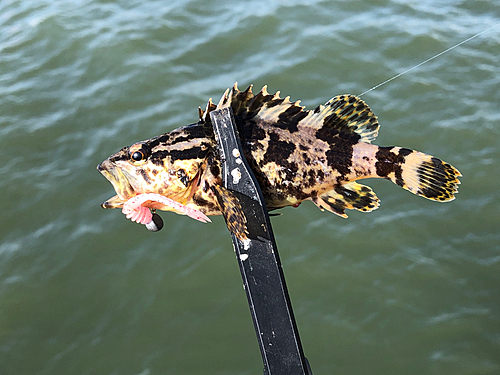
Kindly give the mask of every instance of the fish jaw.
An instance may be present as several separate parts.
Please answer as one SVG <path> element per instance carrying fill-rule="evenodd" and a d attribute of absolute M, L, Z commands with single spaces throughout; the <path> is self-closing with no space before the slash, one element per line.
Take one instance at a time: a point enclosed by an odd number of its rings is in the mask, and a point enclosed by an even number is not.
<path fill-rule="evenodd" d="M 101 204 L 101 207 L 106 209 L 123 208 L 129 200 L 143 194 L 150 193 L 158 193 L 168 199 L 173 199 L 182 205 L 186 204 L 193 192 L 192 193 L 191 187 L 196 184 L 190 183 L 189 187 L 173 182 L 170 173 L 166 171 L 157 175 L 155 180 L 151 175 L 148 186 L 144 186 L 144 182 L 136 177 L 142 174 L 128 163 L 113 155 L 97 166 L 97 170 L 113 185 L 116 195 Z M 155 210 L 170 211 L 180 213 L 169 204 L 165 204 L 157 200 L 153 200 L 142 203 L 142 206 Z M 168 196 L 162 191 L 165 187 L 168 186 Z M 198 181 L 199 176 L 197 175 L 194 181 Z"/>
<path fill-rule="evenodd" d="M 134 189 L 131 185 L 127 177 L 120 168 L 117 167 L 113 162 L 107 159 L 97 166 L 97 170 L 112 184 L 114 189 L 117 194 L 100 205 L 105 209 L 122 208 L 124 203 L 130 198 L 137 195 Z"/>
<path fill-rule="evenodd" d="M 123 208 L 123 206 L 126 201 L 124 201 L 116 195 L 101 204 L 101 207 L 105 209 Z"/>

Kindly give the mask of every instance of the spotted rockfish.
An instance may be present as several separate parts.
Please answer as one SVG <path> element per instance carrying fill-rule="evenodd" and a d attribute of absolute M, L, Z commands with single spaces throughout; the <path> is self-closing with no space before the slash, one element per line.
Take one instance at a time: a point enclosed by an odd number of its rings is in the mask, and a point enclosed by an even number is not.
<path fill-rule="evenodd" d="M 117 195 L 102 204 L 102 208 L 121 208 L 126 201 L 139 194 L 154 193 L 164 196 L 207 215 L 223 214 L 230 229 L 240 238 L 245 238 L 245 220 L 234 194 L 222 186 L 220 157 L 209 114 L 215 109 L 231 106 L 244 154 L 260 185 L 268 210 L 297 205 L 309 199 L 321 210 L 326 210 L 345 218 L 345 209 L 369 212 L 379 207 L 379 200 L 371 188 L 355 181 L 368 178 L 384 178 L 413 193 L 429 199 L 443 202 L 453 200 L 458 188 L 460 172 L 448 163 L 427 154 L 401 147 L 381 147 L 371 144 L 378 134 L 379 126 L 377 118 L 365 102 L 353 95 L 339 95 L 312 110 L 306 110 L 298 103 L 268 92 L 265 85 L 257 95 L 252 94 L 252 86 L 240 92 L 235 84 L 231 90 L 227 89 L 217 106 L 210 99 L 205 110 L 199 109 L 199 121 L 195 123 L 121 149 L 100 164 L 97 169 L 113 184 Z M 174 210 L 151 201 L 149 207 L 153 209 Z"/>

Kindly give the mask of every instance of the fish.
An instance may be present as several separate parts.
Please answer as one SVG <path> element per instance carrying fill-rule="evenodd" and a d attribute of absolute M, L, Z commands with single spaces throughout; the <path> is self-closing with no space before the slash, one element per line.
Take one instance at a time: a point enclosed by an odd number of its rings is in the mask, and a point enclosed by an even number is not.
<path fill-rule="evenodd" d="M 398 146 L 379 146 L 372 144 L 379 132 L 378 118 L 361 98 L 349 94 L 339 95 L 309 111 L 297 101 L 291 101 L 289 95 L 281 99 L 279 91 L 271 95 L 265 85 L 256 95 L 252 91 L 252 85 L 242 92 L 236 85 L 225 91 L 217 105 L 210 99 L 204 110 L 198 109 L 199 118 L 197 122 L 125 147 L 110 156 L 97 166 L 98 170 L 112 185 L 117 194 L 100 205 L 106 209 L 123 208 L 127 201 L 141 194 L 157 194 L 181 204 L 175 207 L 156 200 L 145 201 L 142 205 L 152 210 L 171 211 L 186 215 L 185 209 L 205 215 L 223 215 L 230 231 L 242 240 L 247 239 L 247 222 L 239 201 L 233 192 L 223 187 L 221 159 L 210 117 L 212 110 L 231 107 L 244 155 L 262 191 L 268 212 L 289 206 L 298 207 L 303 201 L 311 201 L 322 211 L 327 211 L 347 219 L 346 210 L 369 212 L 379 208 L 379 199 L 371 188 L 356 181 L 371 178 L 385 179 L 414 194 L 437 202 L 447 202 L 455 199 L 462 174 L 448 163 L 426 153 Z"/>

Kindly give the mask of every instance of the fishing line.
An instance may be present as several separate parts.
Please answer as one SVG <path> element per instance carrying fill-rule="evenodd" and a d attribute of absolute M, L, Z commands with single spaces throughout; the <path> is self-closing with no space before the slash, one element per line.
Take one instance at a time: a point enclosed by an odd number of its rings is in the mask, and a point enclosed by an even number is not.
<path fill-rule="evenodd" d="M 473 39 L 479 36 L 500 25 L 500 23 L 498 23 L 482 31 L 455 45 L 416 65 L 411 68 L 404 71 L 381 83 L 362 93 L 357 96 L 361 96 L 378 88 L 383 85 L 413 70 L 434 59 Z"/>

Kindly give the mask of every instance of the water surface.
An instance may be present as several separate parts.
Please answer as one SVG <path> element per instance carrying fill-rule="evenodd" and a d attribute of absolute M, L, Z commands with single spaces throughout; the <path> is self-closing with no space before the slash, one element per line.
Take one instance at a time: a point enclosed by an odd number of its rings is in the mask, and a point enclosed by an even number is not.
<path fill-rule="evenodd" d="M 258 1 L 233 3 L 220 1 L 27 1 L 3 0 L 0 4 L 0 202 L 0 364 L 1 374 L 262 374 L 262 363 L 230 239 L 221 217 L 206 225 L 174 214 L 163 214 L 165 229 L 156 234 L 126 220 L 118 210 L 101 210 L 100 203 L 113 195 L 111 185 L 94 169 L 97 164 L 121 147 L 197 121 L 197 109 L 238 81 L 241 88 L 253 83 L 257 89 L 267 83 L 270 93 L 278 90 L 312 108 L 341 93 L 358 94 L 481 31 L 500 22 L 500 9 L 492 2 L 474 1 Z M 376 144 L 404 146 L 431 153 L 455 165 L 464 175 L 457 200 L 443 205 L 411 195 L 387 181 L 367 181 L 381 199 L 381 208 L 369 214 L 351 212 L 347 221 L 306 204 L 272 220 L 304 347 L 315 374 L 500 374 L 500 228 L 498 176 L 500 129 L 500 28 L 495 29 L 363 96 L 382 123 Z"/>

